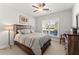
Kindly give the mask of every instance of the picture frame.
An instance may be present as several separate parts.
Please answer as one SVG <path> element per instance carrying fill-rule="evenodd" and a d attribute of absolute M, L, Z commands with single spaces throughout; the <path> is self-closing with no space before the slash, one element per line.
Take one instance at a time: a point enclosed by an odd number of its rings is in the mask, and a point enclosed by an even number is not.
<path fill-rule="evenodd" d="M 28 20 L 26 16 L 20 15 L 19 16 L 19 23 L 22 24 L 26 24 L 26 23 Z"/>

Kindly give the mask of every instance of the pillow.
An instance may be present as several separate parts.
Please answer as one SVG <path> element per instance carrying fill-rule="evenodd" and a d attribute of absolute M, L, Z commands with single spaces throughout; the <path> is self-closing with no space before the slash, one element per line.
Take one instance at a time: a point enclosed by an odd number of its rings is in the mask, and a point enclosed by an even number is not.
<path fill-rule="evenodd" d="M 18 30 L 18 33 L 23 34 L 27 34 L 31 33 L 30 30 L 31 29 L 21 29 L 23 30 Z"/>
<path fill-rule="evenodd" d="M 34 33 L 35 31 L 31 29 L 31 33 Z"/>
<path fill-rule="evenodd" d="M 20 30 L 16 31 L 20 34 L 21 34 L 21 31 Z"/>
<path fill-rule="evenodd" d="M 25 34 L 25 29 L 19 31 L 21 31 L 21 34 Z"/>
<path fill-rule="evenodd" d="M 25 33 L 27 34 L 31 33 L 30 29 L 25 29 Z"/>

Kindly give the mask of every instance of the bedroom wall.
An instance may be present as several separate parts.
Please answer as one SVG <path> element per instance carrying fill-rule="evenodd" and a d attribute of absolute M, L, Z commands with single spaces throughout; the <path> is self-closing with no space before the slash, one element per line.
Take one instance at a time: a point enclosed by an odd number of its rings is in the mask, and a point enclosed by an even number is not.
<path fill-rule="evenodd" d="M 70 10 L 66 10 L 59 12 L 53 13 L 49 15 L 42 16 L 34 18 L 36 19 L 36 23 L 35 21 L 36 25 L 36 30 L 37 32 L 41 32 L 42 30 L 42 28 L 41 25 L 42 27 L 41 20 L 44 20 L 49 19 L 47 20 L 58 17 L 59 19 L 59 34 L 64 33 L 66 31 L 70 30 L 70 29 L 72 26 L 72 9 L 68 9 Z"/>
<path fill-rule="evenodd" d="M 33 17 L 24 13 L 13 8 L 5 5 L 6 4 L 0 4 L 0 48 L 2 48 L 8 46 L 8 33 L 3 29 L 3 25 L 10 24 L 19 24 L 19 15 L 26 15 L 28 18 L 28 23 L 27 24 L 34 26 L 35 26 L 35 21 Z M 11 36 L 11 41 L 13 45 L 13 40 Z M 13 35 L 12 34 L 12 36 L 13 36 Z"/>
<path fill-rule="evenodd" d="M 76 3 L 73 8 L 72 11 L 72 20 L 73 18 L 72 25 L 74 27 L 76 27 L 76 15 L 79 14 L 79 3 Z"/>

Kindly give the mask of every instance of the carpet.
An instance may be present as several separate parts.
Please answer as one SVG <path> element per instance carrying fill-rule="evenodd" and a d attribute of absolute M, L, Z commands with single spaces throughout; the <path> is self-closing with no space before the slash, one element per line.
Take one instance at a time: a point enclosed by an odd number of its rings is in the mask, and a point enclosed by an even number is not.
<path fill-rule="evenodd" d="M 44 55 L 65 55 L 65 53 L 64 46 L 60 44 L 59 45 L 59 41 L 52 40 L 51 43 L 51 44 L 45 52 Z M 16 46 L 13 46 L 10 48 L 5 49 L 1 50 L 0 51 L 0 55 L 28 55 L 23 51 L 22 51 L 19 47 L 15 45 Z"/>

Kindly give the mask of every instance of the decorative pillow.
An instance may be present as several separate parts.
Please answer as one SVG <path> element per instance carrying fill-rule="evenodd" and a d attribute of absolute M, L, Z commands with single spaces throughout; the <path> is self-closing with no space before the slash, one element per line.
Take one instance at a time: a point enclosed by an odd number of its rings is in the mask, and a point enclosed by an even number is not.
<path fill-rule="evenodd" d="M 18 33 L 21 34 L 25 34 L 25 30 L 18 30 Z"/>
<path fill-rule="evenodd" d="M 18 30 L 18 33 L 23 34 L 27 34 L 31 33 L 30 29 L 21 29 L 23 30 Z"/>
<path fill-rule="evenodd" d="M 31 29 L 31 33 L 34 33 L 35 31 Z"/>
<path fill-rule="evenodd" d="M 16 31 L 20 34 L 22 34 L 20 30 Z"/>
<path fill-rule="evenodd" d="M 21 32 L 21 34 L 25 34 L 25 29 L 20 30 Z"/>
<path fill-rule="evenodd" d="M 29 29 L 25 29 L 25 34 L 27 34 L 31 33 L 31 30 Z"/>

